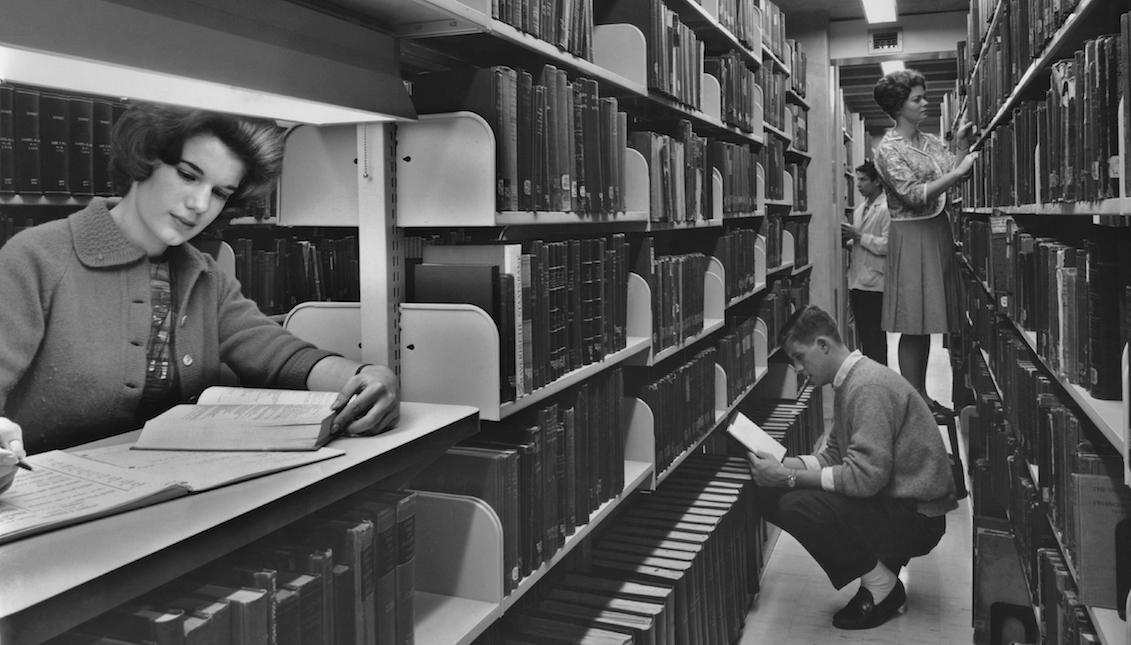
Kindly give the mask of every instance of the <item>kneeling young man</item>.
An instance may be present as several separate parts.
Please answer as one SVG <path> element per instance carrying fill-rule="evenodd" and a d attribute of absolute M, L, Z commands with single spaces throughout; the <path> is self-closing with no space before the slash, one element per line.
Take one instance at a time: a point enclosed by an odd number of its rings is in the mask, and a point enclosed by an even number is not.
<path fill-rule="evenodd" d="M 833 317 L 814 305 L 795 311 L 779 335 L 779 343 L 800 374 L 808 376 L 817 385 L 833 384 L 834 394 L 833 426 L 824 449 L 817 454 L 778 460 L 766 453 L 749 453 L 763 517 L 793 535 L 819 563 L 837 590 L 859 578 L 860 589 L 854 598 L 832 618 L 834 626 L 843 629 L 866 629 L 882 625 L 906 603 L 906 592 L 897 575 L 910 558 L 927 554 L 945 534 L 945 513 L 957 507 L 956 491 L 945 446 L 932 413 L 913 387 L 900 374 L 844 346 Z"/>

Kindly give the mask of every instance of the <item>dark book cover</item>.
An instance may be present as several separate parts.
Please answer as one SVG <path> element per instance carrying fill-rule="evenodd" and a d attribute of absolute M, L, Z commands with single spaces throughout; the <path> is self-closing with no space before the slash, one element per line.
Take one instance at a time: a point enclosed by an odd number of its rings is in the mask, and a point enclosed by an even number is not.
<path fill-rule="evenodd" d="M 0 193 L 8 194 L 17 192 L 16 165 L 15 149 L 16 151 L 14 112 L 15 89 L 8 85 L 0 84 Z"/>
<path fill-rule="evenodd" d="M 91 178 L 93 194 L 103 196 L 113 195 L 115 191 L 110 177 L 109 170 L 111 155 L 111 139 L 113 120 L 111 102 L 95 98 L 92 102 L 92 174 Z"/>
<path fill-rule="evenodd" d="M 74 195 L 93 195 L 93 176 L 94 132 L 93 100 L 81 97 L 69 97 L 69 125 L 70 135 L 69 182 L 70 192 Z"/>
<path fill-rule="evenodd" d="M 416 507 L 417 493 L 411 490 L 381 491 L 370 489 L 365 493 L 368 498 L 391 506 L 395 509 L 397 546 L 396 568 L 397 604 L 396 643 L 403 645 L 410 645 L 414 642 L 416 575 Z"/>
<path fill-rule="evenodd" d="M 545 497 L 545 486 L 542 474 L 542 429 L 536 424 L 528 425 L 508 422 L 484 424 L 478 434 L 464 443 L 468 445 L 483 445 L 513 449 L 518 452 L 520 482 L 518 511 L 520 515 L 520 555 L 522 562 L 522 576 L 527 575 L 542 564 L 544 559 L 546 526 L 542 511 Z"/>
<path fill-rule="evenodd" d="M 301 642 L 305 645 L 309 643 L 324 645 L 324 622 L 325 616 L 323 579 L 320 575 L 293 571 L 279 570 L 278 575 L 278 582 L 280 589 L 288 589 L 297 593 L 299 597 L 299 607 Z"/>
<path fill-rule="evenodd" d="M 71 148 L 70 135 L 70 104 L 67 96 L 43 93 L 40 98 L 41 184 L 43 192 L 47 194 L 70 194 L 70 152 Z"/>
<path fill-rule="evenodd" d="M 14 118 L 16 185 L 18 193 L 30 196 L 43 193 L 43 186 L 41 180 L 41 149 L 40 126 L 41 121 L 40 110 L 41 93 L 36 90 L 22 89 L 15 89 L 13 106 Z"/>
<path fill-rule="evenodd" d="M 272 602 L 276 619 L 276 645 L 301 645 L 303 633 L 303 618 L 300 591 L 289 587 L 278 589 L 271 593 Z"/>
<path fill-rule="evenodd" d="M 127 603 L 118 606 L 105 613 L 78 626 L 75 630 L 83 633 L 103 635 L 130 641 L 139 642 L 147 641 L 157 645 L 184 645 L 185 641 L 184 627 L 185 611 L 174 608 L 160 609 L 134 603 Z"/>

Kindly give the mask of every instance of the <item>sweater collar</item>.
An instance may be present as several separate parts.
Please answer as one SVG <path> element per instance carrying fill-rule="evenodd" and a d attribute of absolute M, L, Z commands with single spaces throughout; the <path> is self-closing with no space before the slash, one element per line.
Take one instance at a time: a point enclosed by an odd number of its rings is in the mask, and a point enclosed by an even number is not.
<path fill-rule="evenodd" d="M 853 367 L 864 357 L 860 350 L 853 350 L 843 362 L 834 378 L 833 387 L 839 389 L 847 378 Z"/>
<path fill-rule="evenodd" d="M 123 233 L 111 215 L 110 210 L 119 201 L 100 198 L 93 198 L 87 207 L 71 215 L 69 219 L 74 241 L 74 247 L 79 260 L 86 266 L 92 268 L 105 268 L 130 264 L 143 260 L 146 256 L 144 251 L 132 243 Z M 204 266 L 182 247 L 172 247 L 167 251 L 170 261 L 190 262 L 189 266 L 200 264 L 199 270 Z"/>

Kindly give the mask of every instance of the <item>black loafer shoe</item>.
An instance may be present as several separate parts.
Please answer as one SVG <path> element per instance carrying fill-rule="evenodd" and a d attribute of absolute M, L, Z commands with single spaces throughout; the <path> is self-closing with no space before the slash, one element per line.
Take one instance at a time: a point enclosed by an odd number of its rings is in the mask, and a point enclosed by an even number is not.
<path fill-rule="evenodd" d="M 862 587 L 850 602 L 833 616 L 833 626 L 840 629 L 851 630 L 869 629 L 882 625 L 898 612 L 904 605 L 906 601 L 906 594 L 905 589 L 901 581 L 897 581 L 896 586 L 883 601 L 875 605 L 871 592 Z"/>
<path fill-rule="evenodd" d="M 930 410 L 938 420 L 941 416 L 943 418 L 952 418 L 955 416 L 955 412 L 951 409 L 944 406 L 936 401 L 932 400 L 928 406 Z"/>

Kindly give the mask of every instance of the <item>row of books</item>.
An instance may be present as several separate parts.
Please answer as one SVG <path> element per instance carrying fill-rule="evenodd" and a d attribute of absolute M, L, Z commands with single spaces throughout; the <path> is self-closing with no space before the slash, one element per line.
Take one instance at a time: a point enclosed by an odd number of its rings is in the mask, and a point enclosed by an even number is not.
<path fill-rule="evenodd" d="M 808 385 L 800 389 L 796 398 L 768 398 L 759 400 L 745 412 L 751 420 L 786 447 L 788 456 L 795 456 L 813 454 L 824 432 L 823 412 L 820 404 L 821 392 L 815 385 Z"/>
<path fill-rule="evenodd" d="M 1032 63 L 1033 54 L 1041 53 L 1047 38 L 1037 43 L 1043 31 L 1039 26 L 1044 24 L 1041 18 L 1033 21 L 1033 13 L 1041 10 L 1039 2 L 1021 2 L 1017 0 L 1004 0 L 1000 5 L 1001 18 L 990 32 L 986 33 L 987 47 L 983 50 L 976 47 L 968 56 L 983 56 L 973 76 L 960 78 L 968 78 L 971 86 L 969 111 L 973 119 L 985 124 L 993 118 L 1009 94 Z M 970 33 L 971 42 L 978 43 L 977 34 Z"/>
<path fill-rule="evenodd" d="M 492 18 L 501 21 L 550 44 L 579 58 L 593 60 L 593 37 L 594 17 L 592 0 L 493 0 L 491 7 Z"/>
<path fill-rule="evenodd" d="M 758 572 L 763 559 L 759 535 L 762 530 L 754 509 L 752 480 L 746 459 L 695 454 L 653 493 L 642 494 L 630 502 L 618 522 L 594 538 L 590 550 L 567 572 L 538 586 L 519 610 L 510 612 L 478 644 L 555 642 L 686 645 L 725 645 L 738 639 L 751 599 L 759 588 Z"/>
<path fill-rule="evenodd" d="M 1116 561 L 1117 525 L 1124 521 L 1131 527 L 1131 490 L 1122 483 L 1122 456 L 1091 423 L 1078 417 L 1072 408 L 1063 403 L 1059 391 L 1029 359 L 1031 354 L 1009 329 L 1001 329 L 999 333 L 994 368 L 1004 399 L 1004 424 L 1015 441 L 1007 447 L 999 446 L 999 452 L 1008 451 L 1002 458 L 1014 457 L 1026 484 L 1034 489 L 1033 496 L 1048 504 L 1040 518 L 1043 531 L 1050 523 L 1060 537 L 1067 557 L 1074 563 L 1081 600 L 1090 605 L 1114 609 L 1121 608 L 1128 589 L 1126 580 L 1121 595 L 1117 596 L 1116 572 L 1110 565 Z M 1038 483 L 1031 483 L 1028 465 L 1037 466 Z M 1120 576 L 1131 576 L 1131 570 L 1125 570 Z M 1009 503 L 1016 505 L 1014 490 Z"/>
<path fill-rule="evenodd" d="M 755 74 L 756 83 L 762 88 L 763 102 L 763 119 L 765 123 L 784 132 L 787 112 L 786 90 L 789 86 L 789 77 L 770 66 L 762 66 Z"/>
<path fill-rule="evenodd" d="M 301 302 L 316 301 L 356 302 L 360 300 L 359 251 L 356 235 L 303 239 L 270 235 L 260 238 L 244 237 L 237 232 L 228 234 L 234 252 L 236 276 L 240 283 L 243 294 L 257 303 L 262 312 L 269 315 L 285 314 Z"/>
<path fill-rule="evenodd" d="M 522 243 L 424 245 L 421 262 L 407 265 L 407 302 L 464 303 L 478 305 L 496 321 L 500 335 L 501 401 L 514 401 L 580 367 L 596 362 L 627 346 L 628 241 L 622 232 L 605 237 L 557 241 L 532 240 Z"/>
<path fill-rule="evenodd" d="M 784 327 L 785 322 L 795 309 L 805 307 L 809 302 L 809 274 L 798 275 L 779 278 L 770 283 L 766 292 L 757 303 L 757 317 L 761 319 L 766 323 L 768 340 L 771 347 L 776 345 L 776 339 L 780 330 Z"/>
<path fill-rule="evenodd" d="M 718 4 L 718 23 L 736 37 L 740 43 L 748 49 L 754 50 L 756 44 L 760 43 L 761 17 L 758 0 L 721 0 Z M 759 37 L 756 43 L 755 37 Z"/>
<path fill-rule="evenodd" d="M 779 60 L 788 65 L 792 58 L 788 50 L 794 42 L 786 36 L 786 21 L 785 14 L 777 4 L 768 0 L 761 0 L 762 16 L 762 43 Z"/>
<path fill-rule="evenodd" d="M 791 104 L 786 107 L 789 113 L 787 117 L 792 126 L 792 148 L 802 152 L 807 152 L 809 148 L 808 123 L 808 110 L 801 106 L 795 104 Z"/>
<path fill-rule="evenodd" d="M 650 220 L 656 222 L 693 222 L 709 220 L 713 217 L 712 198 L 712 176 L 707 139 L 694 133 L 689 121 L 680 120 L 677 125 L 678 134 L 674 136 L 650 131 L 631 132 L 628 136 L 628 145 L 642 154 L 647 163 L 649 172 Z"/>
<path fill-rule="evenodd" d="M 52 195 L 114 195 L 115 191 L 109 175 L 110 143 L 113 124 L 126 108 L 125 103 L 104 98 L 46 91 L 37 88 L 0 83 L 0 193 L 17 193 L 24 196 Z"/>
<path fill-rule="evenodd" d="M 790 89 L 800 97 L 805 98 L 807 94 L 807 56 L 798 42 L 794 39 L 786 39 L 787 49 L 790 57 L 787 63 L 790 69 Z"/>
<path fill-rule="evenodd" d="M 499 211 L 555 211 L 591 213 L 624 212 L 625 149 L 627 144 L 627 116 L 619 111 L 616 97 L 601 97 L 597 82 L 586 78 L 569 81 L 564 70 L 545 64 L 534 78 L 530 71 L 503 66 L 422 73 L 412 83 L 412 99 L 417 112 L 424 114 L 471 111 L 485 118 L 495 135 L 496 165 L 496 206 Z"/>
<path fill-rule="evenodd" d="M 712 168 L 717 169 L 722 177 L 722 208 L 724 214 L 754 213 L 757 209 L 757 173 L 758 157 L 750 145 L 743 145 L 711 139 L 708 143 L 708 152 Z"/>
<path fill-rule="evenodd" d="M 587 524 L 593 512 L 624 489 L 623 374 L 621 369 L 608 370 L 572 389 L 563 399 L 499 423 L 483 423 L 478 434 L 454 446 L 410 481 L 410 488 L 478 497 L 495 509 L 503 528 L 504 592 L 511 593 L 525 577 L 551 559 L 578 527 Z"/>
<path fill-rule="evenodd" d="M 757 75 L 747 67 L 745 59 L 736 52 L 729 52 L 724 54 L 707 56 L 704 61 L 704 71 L 719 80 L 721 100 L 720 104 L 722 121 L 743 131 L 762 135 L 762 123 L 755 119 L 759 104 L 758 97 L 755 88 L 757 84 Z"/>
<path fill-rule="evenodd" d="M 0 211 L 0 248 L 13 236 L 21 231 L 34 226 L 38 223 L 34 218 L 7 214 Z"/>
<path fill-rule="evenodd" d="M 1042 622 L 1041 629 L 1047 636 L 1047 641 L 1056 645 L 1076 643 L 1090 643 L 1101 642 L 1091 618 L 1086 604 L 1080 601 L 1068 566 L 1056 548 L 1043 548 L 1038 550 L 1039 565 L 1036 592 Z"/>
<path fill-rule="evenodd" d="M 1119 352 L 1110 348 L 1123 346 L 1131 336 L 1131 326 L 1128 321 L 1131 268 L 1128 243 L 1111 236 L 1090 238 L 1080 246 L 1024 231 L 1012 217 L 996 216 L 986 221 L 975 218 L 964 219 L 962 236 L 968 259 L 975 272 L 992 290 L 1001 312 L 1024 328 L 1035 332 L 1038 353 L 1054 371 L 1073 383 L 1086 388 L 1096 399 L 1115 400 L 1122 399 Z"/>
<path fill-rule="evenodd" d="M 205 566 L 161 586 L 107 612 L 47 642 L 53 645 L 120 645 L 127 644 L 184 645 L 374 645 L 386 643 L 408 645 L 414 642 L 415 546 L 416 492 L 366 489 Z"/>
<path fill-rule="evenodd" d="M 728 407 L 734 404 L 747 389 L 755 384 L 757 377 L 756 347 L 758 342 L 756 332 L 758 319 L 752 317 L 748 317 L 734 323 L 717 341 L 717 362 L 726 375 L 726 399 Z"/>
<path fill-rule="evenodd" d="M 767 136 L 767 140 L 757 153 L 758 162 L 764 170 L 764 185 L 765 199 L 782 201 L 785 197 L 785 180 L 786 164 L 784 160 L 785 142 L 776 136 Z"/>
<path fill-rule="evenodd" d="M 714 256 L 722 264 L 724 271 L 724 295 L 728 302 L 739 296 L 749 293 L 759 286 L 756 268 L 756 247 L 759 234 L 756 229 L 734 228 L 718 238 L 715 248 Z"/>
<path fill-rule="evenodd" d="M 699 109 L 701 101 L 701 79 L 704 68 L 704 45 L 694 30 L 680 20 L 679 15 L 660 0 L 609 0 L 596 5 L 596 21 L 600 24 L 618 23 L 635 25 L 643 33 L 647 43 L 647 85 L 649 89 L 666 96 L 691 109 Z"/>
<path fill-rule="evenodd" d="M 972 383 L 978 394 L 978 432 L 971 435 L 970 447 L 976 514 L 1006 518 L 1012 523 L 1031 588 L 1036 589 L 1036 551 L 1048 542 L 1053 546 L 1061 545 L 1075 572 L 1080 600 L 1091 606 L 1120 609 L 1131 582 L 1131 570 L 1126 563 L 1112 567 L 1119 560 L 1116 546 L 1131 527 L 1131 491 L 1122 481 L 1122 457 L 1091 422 L 1077 414 L 1073 406 L 1064 402 L 1061 390 L 1034 359 L 1030 350 L 1013 329 L 1003 326 L 996 330 L 997 339 L 979 339 L 992 349 L 992 375 L 984 364 L 972 373 Z"/>
<path fill-rule="evenodd" d="M 795 162 L 785 164 L 785 169 L 792 181 L 793 194 L 792 207 L 798 212 L 804 212 L 808 211 L 807 179 L 807 172 L 808 164 Z"/>
<path fill-rule="evenodd" d="M 701 252 L 674 255 L 651 256 L 649 279 L 652 309 L 652 348 L 655 353 L 675 346 L 701 332 L 705 321 L 705 281 L 709 258 Z M 653 250 L 650 245 L 647 251 L 651 255 Z"/>
<path fill-rule="evenodd" d="M 793 237 L 794 243 L 794 267 L 802 267 L 809 264 L 809 220 L 800 218 L 790 218 L 785 221 L 784 229 L 790 232 Z M 799 208 L 799 210 L 804 210 L 804 208 Z"/>
<path fill-rule="evenodd" d="M 657 473 L 665 472 L 677 458 L 713 429 L 715 420 L 715 367 L 718 351 L 714 346 L 699 350 L 690 360 L 656 378 L 650 370 L 635 376 L 627 382 L 627 391 L 643 401 L 650 408 L 654 419 L 655 451 L 655 469 Z"/>
<path fill-rule="evenodd" d="M 1127 140 L 1120 141 L 1120 122 L 1128 119 L 1119 109 L 1121 99 L 1128 94 L 1127 80 L 1121 74 L 1121 59 L 1131 37 L 1131 14 L 1126 14 L 1123 33 L 1088 40 L 1073 58 L 1061 60 L 1053 64 L 1050 85 L 1044 100 L 1022 102 L 1013 111 L 1011 123 L 992 132 L 980 162 L 983 167 L 978 191 L 983 197 L 973 203 L 990 206 L 1061 202 L 1094 201 L 1120 197 L 1120 175 L 1131 168 L 1129 155 L 1120 155 L 1120 150 L 1129 148 Z"/>

